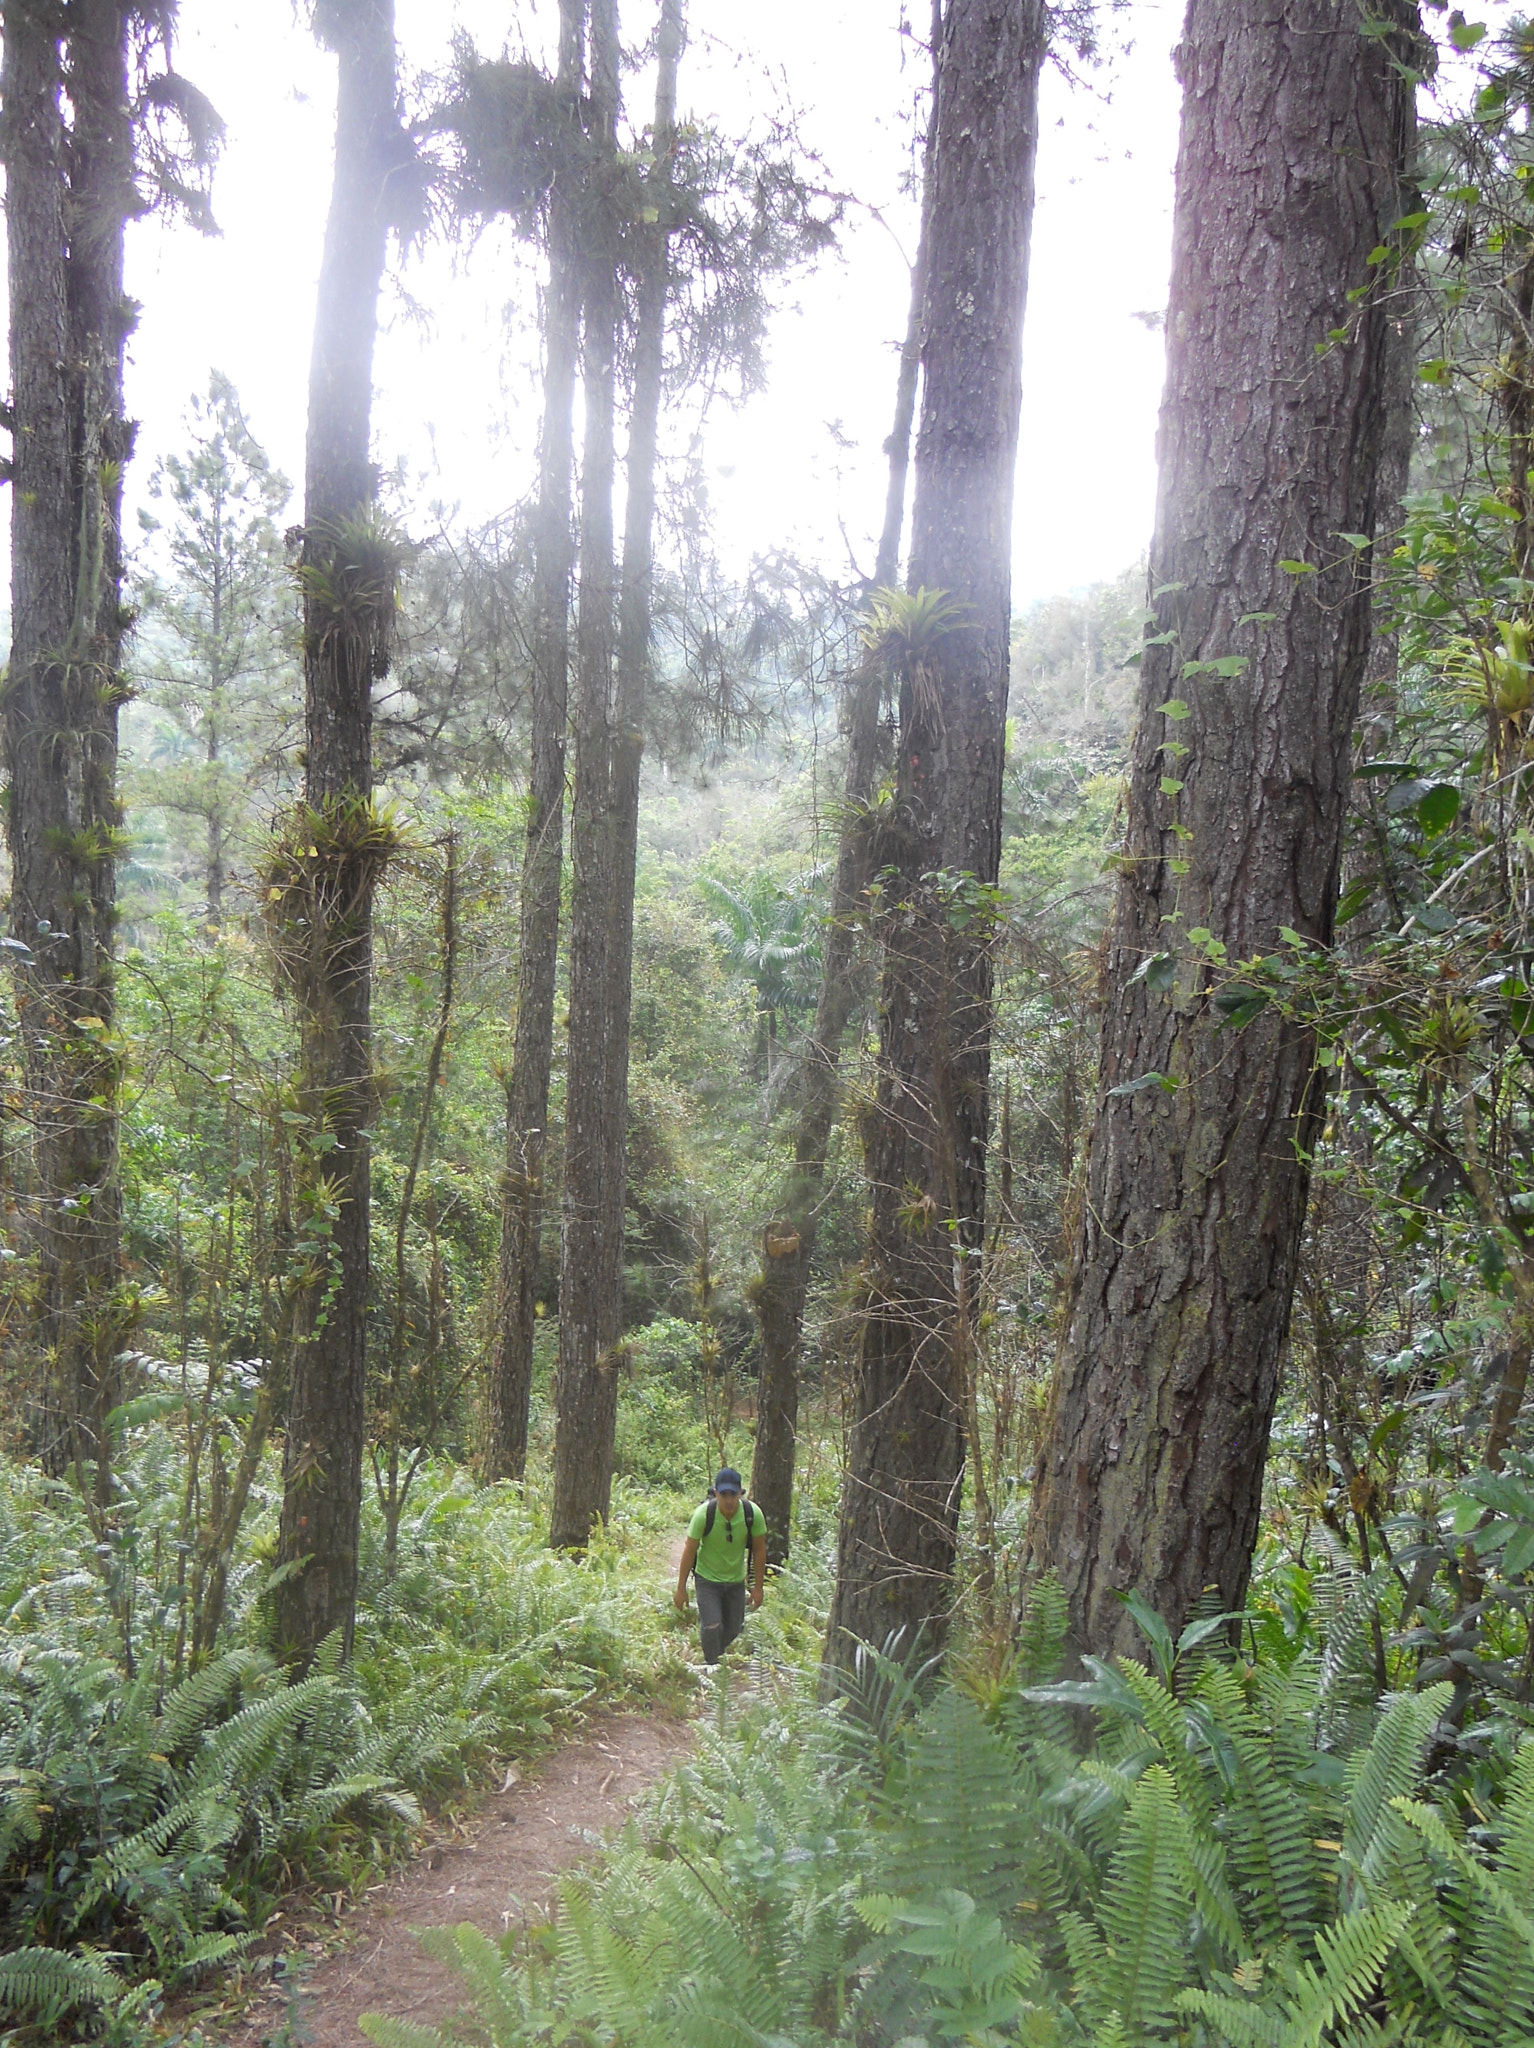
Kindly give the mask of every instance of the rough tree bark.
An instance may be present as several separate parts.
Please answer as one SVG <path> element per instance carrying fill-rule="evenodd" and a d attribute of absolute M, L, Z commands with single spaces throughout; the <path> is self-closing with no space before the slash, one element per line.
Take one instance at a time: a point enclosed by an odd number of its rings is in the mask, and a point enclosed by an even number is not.
<path fill-rule="evenodd" d="M 525 1467 L 542 1238 L 544 1179 L 554 1027 L 565 793 L 572 529 L 573 410 L 581 307 L 579 178 L 573 164 L 553 182 L 548 205 L 549 278 L 545 330 L 545 375 L 535 547 L 528 825 L 521 888 L 514 1050 L 509 1081 L 497 1322 L 488 1378 L 486 1477 L 521 1479 Z M 586 0 L 561 0 L 558 84 L 573 138 L 579 135 Z"/>
<path fill-rule="evenodd" d="M 616 1408 L 616 1344 L 621 1332 L 621 1294 L 609 1277 L 621 1272 L 622 1208 L 608 1200 L 604 1178 L 613 1152 L 607 1122 L 608 961 L 616 850 L 611 829 L 611 735 L 616 583 L 613 527 L 615 386 L 619 315 L 617 194 L 618 176 L 619 51 L 616 0 L 591 0 L 588 129 L 594 163 L 584 236 L 583 380 L 584 416 L 576 635 L 575 769 L 572 789 L 570 987 L 562 1199 L 558 1361 L 555 1385 L 556 1432 L 550 1542 L 556 1548 L 583 1548 L 595 1520 L 608 1512 Z"/>
<path fill-rule="evenodd" d="M 604 920 L 603 949 L 573 947 L 568 1097 L 594 1091 L 593 1111 L 581 1116 L 583 1148 L 572 1170 L 569 1136 L 566 1152 L 567 1203 L 574 1197 L 575 1233 L 567 1205 L 561 1288 L 561 1388 L 556 1440 L 554 1542 L 578 1546 L 609 1507 L 615 1419 L 616 1351 L 621 1338 L 634 893 L 645 710 L 651 663 L 657 444 L 663 380 L 672 206 L 668 190 L 675 139 L 676 81 L 684 39 L 683 0 L 661 0 L 650 193 L 655 217 L 631 233 L 640 273 L 636 295 L 623 550 L 618 593 L 615 695 L 610 714 L 603 706 L 603 735 L 589 742 L 605 764 L 604 814 L 591 816 L 588 839 L 602 851 L 591 863 L 588 900 L 578 872 L 571 927 L 584 917 Z M 588 1345 L 595 1332 L 595 1355 L 565 1351 L 565 1286 L 575 1288 L 573 1332 Z M 596 1259 L 577 1277 L 567 1261 Z"/>
<path fill-rule="evenodd" d="M 849 1022 L 861 995 L 855 965 L 859 944 L 859 916 L 870 873 L 871 803 L 887 763 L 880 718 L 887 665 L 871 652 L 850 680 L 842 831 L 824 940 L 816 1015 L 803 1050 L 793 1150 L 779 1217 L 764 1226 L 762 1269 L 750 1295 L 759 1330 L 760 1358 L 751 1495 L 764 1511 L 770 1567 L 781 1568 L 789 1553 L 796 1454 L 802 1336 L 830 1138 L 840 1103 L 840 1059 Z M 871 585 L 876 590 L 894 586 L 898 573 L 920 357 L 927 256 L 930 159 L 936 132 L 936 59 L 941 37 L 941 6 L 933 4 L 934 91 L 929 113 L 921 229 L 912 275 L 907 328 L 900 354 L 893 427 L 884 447 L 889 461 L 886 504 Z"/>
<path fill-rule="evenodd" d="M 3 134 L 9 262 L 12 464 L 12 646 L 3 706 L 12 884 L 9 918 L 18 962 L 17 1010 L 36 1134 L 25 1238 L 36 1261 L 36 1309 L 30 1339 L 46 1365 L 30 1414 L 36 1450 L 50 1472 L 94 1465 L 98 1490 L 107 1485 L 104 1416 L 115 1395 L 125 1309 L 119 1293 L 119 1057 L 112 1045 L 115 872 L 122 817 L 116 787 L 118 709 L 123 699 L 120 508 L 135 431 L 123 415 L 123 350 L 134 316 L 123 290 L 124 221 L 142 208 L 134 190 L 127 47 L 131 11 L 117 0 L 77 0 L 66 21 L 58 8 L 12 0 L 4 8 Z"/>
<path fill-rule="evenodd" d="M 276 1614 L 282 1651 L 302 1667 L 335 1630 L 349 1656 L 354 1622 L 364 1434 L 365 1328 L 369 1281 L 370 1127 L 373 1109 L 370 1012 L 372 897 L 388 842 L 373 813 L 372 686 L 387 666 L 398 551 L 376 525 L 376 475 L 369 456 L 372 364 L 388 233 L 412 159 L 397 114 L 393 0 L 328 0 L 315 12 L 318 31 L 339 60 L 334 184 L 321 265 L 310 375 L 302 556 L 306 717 L 305 801 L 282 863 L 292 980 L 300 1001 L 302 1086 L 312 1124 L 334 1142 L 310 1161 L 308 1196 L 331 1205 L 330 1242 L 303 1315 L 288 1391 L 279 1562 L 298 1568 L 277 1589 Z"/>
<path fill-rule="evenodd" d="M 909 587 L 913 595 L 902 664 L 895 820 L 874 857 L 895 872 L 881 887 L 882 986 L 878 1088 L 867 1146 L 873 1205 L 868 1304 L 856 1379 L 827 1662 L 845 1665 L 859 1639 L 942 1642 L 950 1596 L 963 1461 L 962 1374 L 969 1300 L 962 1269 L 982 1246 L 991 1005 L 990 897 L 998 870 L 1010 616 L 1011 516 L 1021 390 L 1021 349 L 1037 133 L 1037 90 L 1046 37 L 1043 0 L 950 0 L 941 40 Z M 942 592 L 948 611 L 935 617 L 919 592 Z"/>
<path fill-rule="evenodd" d="M 1180 57 L 1185 94 L 1178 172 L 1158 516 L 1149 574 L 1157 620 L 1144 657 L 1127 833 L 1107 958 L 1099 1088 L 1062 1350 L 1031 1515 L 1030 1558 L 1064 1582 L 1076 1647 L 1104 1655 L 1134 1646 L 1119 1594 L 1137 1588 L 1176 1630 L 1208 1587 L 1232 1610 L 1245 1595 L 1307 1194 L 1306 1155 L 1322 1104 L 1309 1034 L 1273 1017 L 1227 1030 L 1211 1000 L 1213 943 L 1235 960 L 1276 950 L 1284 926 L 1325 945 L 1332 933 L 1353 721 L 1371 633 L 1367 546 L 1376 522 L 1393 322 L 1379 290 L 1349 305 L 1349 294 L 1381 279 L 1370 253 L 1390 240 L 1412 120 L 1412 8 L 1396 8 L 1397 46 L 1366 36 L 1344 0 L 1191 0 Z M 1306 561 L 1316 574 L 1288 574 L 1282 561 Z"/>

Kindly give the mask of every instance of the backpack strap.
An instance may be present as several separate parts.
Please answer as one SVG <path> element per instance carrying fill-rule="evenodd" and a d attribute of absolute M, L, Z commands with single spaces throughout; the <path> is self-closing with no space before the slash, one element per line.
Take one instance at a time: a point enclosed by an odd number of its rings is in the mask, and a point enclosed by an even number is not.
<path fill-rule="evenodd" d="M 750 1548 L 753 1538 L 755 1514 L 754 1506 L 748 1498 L 743 1501 L 748 1563 Z M 712 1498 L 707 1501 L 703 1532 L 700 1543 L 711 1534 L 715 1524 L 717 1512 L 717 1501 Z"/>

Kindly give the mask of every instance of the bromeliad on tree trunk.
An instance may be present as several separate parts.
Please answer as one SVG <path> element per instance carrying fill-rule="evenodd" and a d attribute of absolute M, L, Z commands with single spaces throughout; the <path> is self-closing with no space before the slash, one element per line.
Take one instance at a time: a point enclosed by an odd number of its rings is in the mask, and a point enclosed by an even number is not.
<path fill-rule="evenodd" d="M 372 690 L 389 664 L 402 542 L 380 515 L 369 443 L 377 305 L 390 229 L 409 224 L 419 207 L 419 172 L 397 105 L 393 0 L 319 0 L 315 29 L 338 58 L 335 176 L 322 262 L 311 360 L 300 583 L 303 597 L 306 724 L 305 803 L 280 833 L 275 860 L 279 937 L 301 1013 L 303 1095 L 314 1138 L 304 1204 L 329 1216 L 322 1254 L 292 1362 L 288 1394 L 279 1559 L 287 1571 L 276 1596 L 283 1650 L 303 1667 L 333 1631 L 349 1654 L 354 1617 L 363 1451 L 370 1201 L 372 896 L 399 836 L 394 821 L 373 799 Z"/>

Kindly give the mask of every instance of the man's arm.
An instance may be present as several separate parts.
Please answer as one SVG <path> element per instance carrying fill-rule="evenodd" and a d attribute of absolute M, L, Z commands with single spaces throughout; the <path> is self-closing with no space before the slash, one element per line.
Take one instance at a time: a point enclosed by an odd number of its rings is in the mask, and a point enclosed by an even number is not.
<path fill-rule="evenodd" d="M 758 1534 L 753 1541 L 751 1604 L 753 1608 L 760 1608 L 763 1600 L 766 1553 L 766 1534 Z"/>
<path fill-rule="evenodd" d="M 687 1586 L 696 1560 L 699 1546 L 696 1539 L 688 1538 L 684 1545 L 679 1566 L 677 1582 L 673 1597 L 674 1604 L 680 1611 L 685 1611 L 689 1603 Z"/>

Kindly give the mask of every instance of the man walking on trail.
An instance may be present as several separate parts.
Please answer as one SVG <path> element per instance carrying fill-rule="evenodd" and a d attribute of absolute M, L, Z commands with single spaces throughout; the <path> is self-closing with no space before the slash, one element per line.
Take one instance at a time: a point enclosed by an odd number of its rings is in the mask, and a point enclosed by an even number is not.
<path fill-rule="evenodd" d="M 748 1593 L 752 1609 L 760 1608 L 763 1598 L 766 1550 L 766 1528 L 759 1508 L 742 1500 L 742 1481 L 736 1469 L 725 1467 L 714 1478 L 713 1499 L 700 1506 L 692 1516 L 679 1567 L 674 1604 L 684 1614 L 688 1605 L 687 1580 L 695 1571 L 701 1642 L 706 1665 L 713 1666 L 742 1630 Z"/>

